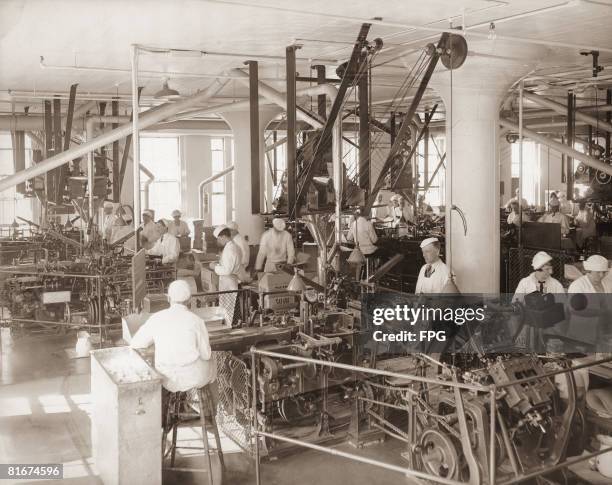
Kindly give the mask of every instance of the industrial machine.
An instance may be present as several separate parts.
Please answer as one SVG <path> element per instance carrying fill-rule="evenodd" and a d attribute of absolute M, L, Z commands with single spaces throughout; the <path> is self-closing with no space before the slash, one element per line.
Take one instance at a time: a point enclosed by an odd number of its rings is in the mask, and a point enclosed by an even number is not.
<path fill-rule="evenodd" d="M 105 329 L 115 326 L 120 326 L 121 317 L 130 311 L 133 284 L 131 271 L 132 261 L 130 257 L 106 253 L 85 257 L 71 261 L 55 261 L 43 260 L 35 263 L 0 267 L 0 302 L 4 314 L 2 319 L 14 326 L 22 327 L 75 328 Z M 167 286 L 175 277 L 175 267 L 164 266 L 157 260 L 152 259 L 147 262 L 145 278 L 148 291 L 156 293 L 163 292 Z"/>

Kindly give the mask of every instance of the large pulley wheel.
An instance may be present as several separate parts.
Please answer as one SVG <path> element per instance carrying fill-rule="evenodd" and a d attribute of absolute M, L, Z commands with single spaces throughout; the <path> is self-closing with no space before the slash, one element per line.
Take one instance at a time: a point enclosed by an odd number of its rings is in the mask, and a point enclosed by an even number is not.
<path fill-rule="evenodd" d="M 443 432 L 433 429 L 429 429 L 422 433 L 419 444 L 420 458 L 422 464 L 423 470 L 427 473 L 438 477 L 450 479 L 457 479 L 459 475 L 459 462 L 457 450 L 454 444 L 449 436 Z"/>
<path fill-rule="evenodd" d="M 448 69 L 456 69 L 461 67 L 465 61 L 468 53 L 468 48 L 466 40 L 463 35 L 453 34 L 449 34 L 445 42 L 441 47 L 442 51 L 440 55 L 440 59 L 443 65 Z"/>

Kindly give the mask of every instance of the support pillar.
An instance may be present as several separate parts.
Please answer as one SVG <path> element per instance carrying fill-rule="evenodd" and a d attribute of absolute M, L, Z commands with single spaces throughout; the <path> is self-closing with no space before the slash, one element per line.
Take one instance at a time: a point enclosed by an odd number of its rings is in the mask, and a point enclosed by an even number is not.
<path fill-rule="evenodd" d="M 498 161 L 499 125 L 500 108 L 509 87 L 515 79 L 533 68 L 537 58 L 545 55 L 545 49 L 514 47 L 507 44 L 478 42 L 469 46 L 477 50 L 496 54 L 496 50 L 521 61 L 494 61 L 489 58 L 468 58 L 462 67 L 452 72 L 445 70 L 437 73 L 431 84 L 442 96 L 446 109 L 446 149 L 447 153 L 446 186 L 446 260 L 457 279 L 457 285 L 462 293 L 497 293 L 500 287 L 499 169 Z M 465 214 L 467 233 L 459 212 L 451 209 L 455 206 Z"/>
<path fill-rule="evenodd" d="M 258 214 L 252 214 L 251 200 L 253 188 L 251 176 L 251 152 L 250 129 L 250 111 L 233 111 L 220 114 L 231 127 L 234 139 L 234 188 L 236 192 L 235 199 L 235 221 L 239 226 L 241 234 L 248 235 L 250 244 L 258 244 L 264 229 L 263 218 Z M 264 187 L 263 182 L 266 168 L 264 153 L 265 148 L 264 131 L 269 122 L 280 113 L 280 109 L 260 109 L 259 114 L 259 133 L 260 167 L 259 171 L 260 181 L 260 187 Z M 264 207 L 263 198 L 263 190 L 260 190 L 260 207 Z"/>

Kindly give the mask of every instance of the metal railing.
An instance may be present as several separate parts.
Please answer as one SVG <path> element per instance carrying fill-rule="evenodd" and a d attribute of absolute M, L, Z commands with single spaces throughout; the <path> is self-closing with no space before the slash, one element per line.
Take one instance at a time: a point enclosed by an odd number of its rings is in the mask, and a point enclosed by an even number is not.
<path fill-rule="evenodd" d="M 252 347 L 250 351 L 251 356 L 252 414 L 251 434 L 255 440 L 255 472 L 257 485 L 261 485 L 260 452 L 259 438 L 267 438 L 326 453 L 400 473 L 407 477 L 419 478 L 447 485 L 474 485 L 484 483 L 506 485 L 517 483 L 586 461 L 596 456 L 612 451 L 612 446 L 589 453 L 546 467 L 539 467 L 535 470 L 519 470 L 511 443 L 504 423 L 497 408 L 497 397 L 505 388 L 586 368 L 612 362 L 612 356 L 592 362 L 515 380 L 499 385 L 478 385 L 445 380 L 384 370 L 368 368 L 263 350 Z M 453 389 L 457 408 L 457 417 L 461 434 L 467 436 L 468 427 L 461 394 L 461 390 L 489 394 L 490 413 L 488 480 L 483 482 L 470 442 L 464 444 L 463 449 L 469 469 L 469 481 L 465 482 L 449 478 L 437 476 L 412 468 L 404 467 L 340 450 L 261 430 L 258 421 L 258 357 L 268 357 L 345 370 L 375 376 L 392 377 L 417 383 L 430 384 Z M 496 476 L 497 470 L 496 456 L 497 450 L 497 424 L 499 418 L 504 443 L 515 476 L 499 483 Z M 569 374 L 573 389 L 575 394 L 573 374 Z"/>

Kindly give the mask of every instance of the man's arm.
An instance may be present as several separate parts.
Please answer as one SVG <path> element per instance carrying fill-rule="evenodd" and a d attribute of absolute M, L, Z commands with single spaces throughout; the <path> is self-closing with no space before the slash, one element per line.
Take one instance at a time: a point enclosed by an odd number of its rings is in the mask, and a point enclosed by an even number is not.
<path fill-rule="evenodd" d="M 238 259 L 238 254 L 234 251 L 229 251 L 226 247 L 223 251 L 219 262 L 214 268 L 215 273 L 220 276 L 225 276 L 233 274 L 233 269 L 235 266 Z"/>
<path fill-rule="evenodd" d="M 198 336 L 198 348 L 201 360 L 210 360 L 212 356 L 212 351 L 210 345 L 208 332 L 204 321 L 201 321 L 201 325 L 199 329 Z"/>
<path fill-rule="evenodd" d="M 374 244 L 378 241 L 378 237 L 375 231 L 374 226 L 371 222 L 368 222 L 368 231 L 371 242 Z"/>
<path fill-rule="evenodd" d="M 258 254 L 256 259 L 255 268 L 256 271 L 261 271 L 263 267 L 264 260 L 266 259 L 267 253 L 268 237 L 265 235 L 268 233 L 264 233 L 260 241 L 260 246 Z"/>
<path fill-rule="evenodd" d="M 154 242 L 152 247 L 150 249 L 146 250 L 146 254 L 152 255 L 155 256 L 163 256 L 163 252 L 161 244 L 160 239 L 159 239 Z M 146 243 L 147 241 L 146 237 L 143 236 L 143 239 Z"/>
<path fill-rule="evenodd" d="M 134 349 L 142 349 L 146 348 L 150 346 L 154 343 L 153 333 L 154 319 L 150 319 L 142 325 L 133 337 L 130 343 L 130 347 Z"/>
<path fill-rule="evenodd" d="M 295 250 L 292 237 L 288 232 L 286 238 L 287 261 L 288 264 L 293 264 L 295 261 Z"/>

